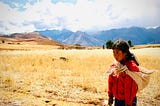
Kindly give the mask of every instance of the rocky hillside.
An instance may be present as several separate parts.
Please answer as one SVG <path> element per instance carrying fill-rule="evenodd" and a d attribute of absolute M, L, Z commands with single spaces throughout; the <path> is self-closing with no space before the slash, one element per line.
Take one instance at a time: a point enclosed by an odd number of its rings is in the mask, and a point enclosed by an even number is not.
<path fill-rule="evenodd" d="M 30 33 L 16 33 L 8 35 L 2 35 L 1 33 L 0 37 L 0 41 L 3 43 L 14 44 L 35 44 L 50 45 L 60 46 L 64 45 L 54 40 L 50 39 L 47 37 L 40 34 L 36 32 L 32 32 Z"/>

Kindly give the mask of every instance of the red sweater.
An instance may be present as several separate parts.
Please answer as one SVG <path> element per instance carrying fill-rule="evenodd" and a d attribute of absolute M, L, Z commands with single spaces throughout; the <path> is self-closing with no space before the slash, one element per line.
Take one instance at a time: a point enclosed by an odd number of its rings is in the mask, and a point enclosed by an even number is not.
<path fill-rule="evenodd" d="M 126 104 L 130 106 L 132 105 L 132 102 L 134 98 L 136 95 L 138 88 L 134 80 L 128 75 L 124 72 L 120 73 L 118 76 L 116 75 L 112 72 L 109 76 L 108 83 L 108 94 L 109 96 L 113 96 L 118 99 L 121 100 L 125 100 Z M 130 60 L 125 63 L 125 64 L 130 71 L 133 71 L 138 72 L 139 70 L 138 66 L 137 66 L 135 61 L 131 60 Z M 112 67 L 116 65 L 114 64 L 112 65 L 110 66 Z"/>

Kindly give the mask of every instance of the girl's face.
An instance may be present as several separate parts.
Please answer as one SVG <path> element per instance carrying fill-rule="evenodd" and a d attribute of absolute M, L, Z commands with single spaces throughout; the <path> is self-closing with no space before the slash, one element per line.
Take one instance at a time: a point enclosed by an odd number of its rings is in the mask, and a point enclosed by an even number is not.
<path fill-rule="evenodd" d="M 115 59 L 119 62 L 120 62 L 125 59 L 127 53 L 123 53 L 121 50 L 117 49 L 113 49 L 113 55 Z"/>

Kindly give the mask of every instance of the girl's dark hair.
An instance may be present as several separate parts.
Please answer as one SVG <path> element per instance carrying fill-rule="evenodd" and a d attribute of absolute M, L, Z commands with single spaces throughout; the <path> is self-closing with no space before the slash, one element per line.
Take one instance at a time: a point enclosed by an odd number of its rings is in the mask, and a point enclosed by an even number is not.
<path fill-rule="evenodd" d="M 126 60 L 126 61 L 130 60 L 134 60 L 139 67 L 139 64 L 136 59 L 134 55 L 135 54 L 133 54 L 129 51 L 129 47 L 130 47 L 128 43 L 129 42 L 127 42 L 123 40 L 118 40 L 114 42 L 112 46 L 112 49 L 118 49 L 122 51 L 123 53 L 127 53 Z"/>

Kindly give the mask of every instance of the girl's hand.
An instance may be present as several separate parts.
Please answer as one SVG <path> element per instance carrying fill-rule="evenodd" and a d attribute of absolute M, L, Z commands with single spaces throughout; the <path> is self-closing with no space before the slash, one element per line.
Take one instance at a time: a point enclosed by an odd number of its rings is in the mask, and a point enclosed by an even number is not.
<path fill-rule="evenodd" d="M 113 103 L 113 97 L 109 97 L 108 101 L 108 105 L 111 106 Z"/>

